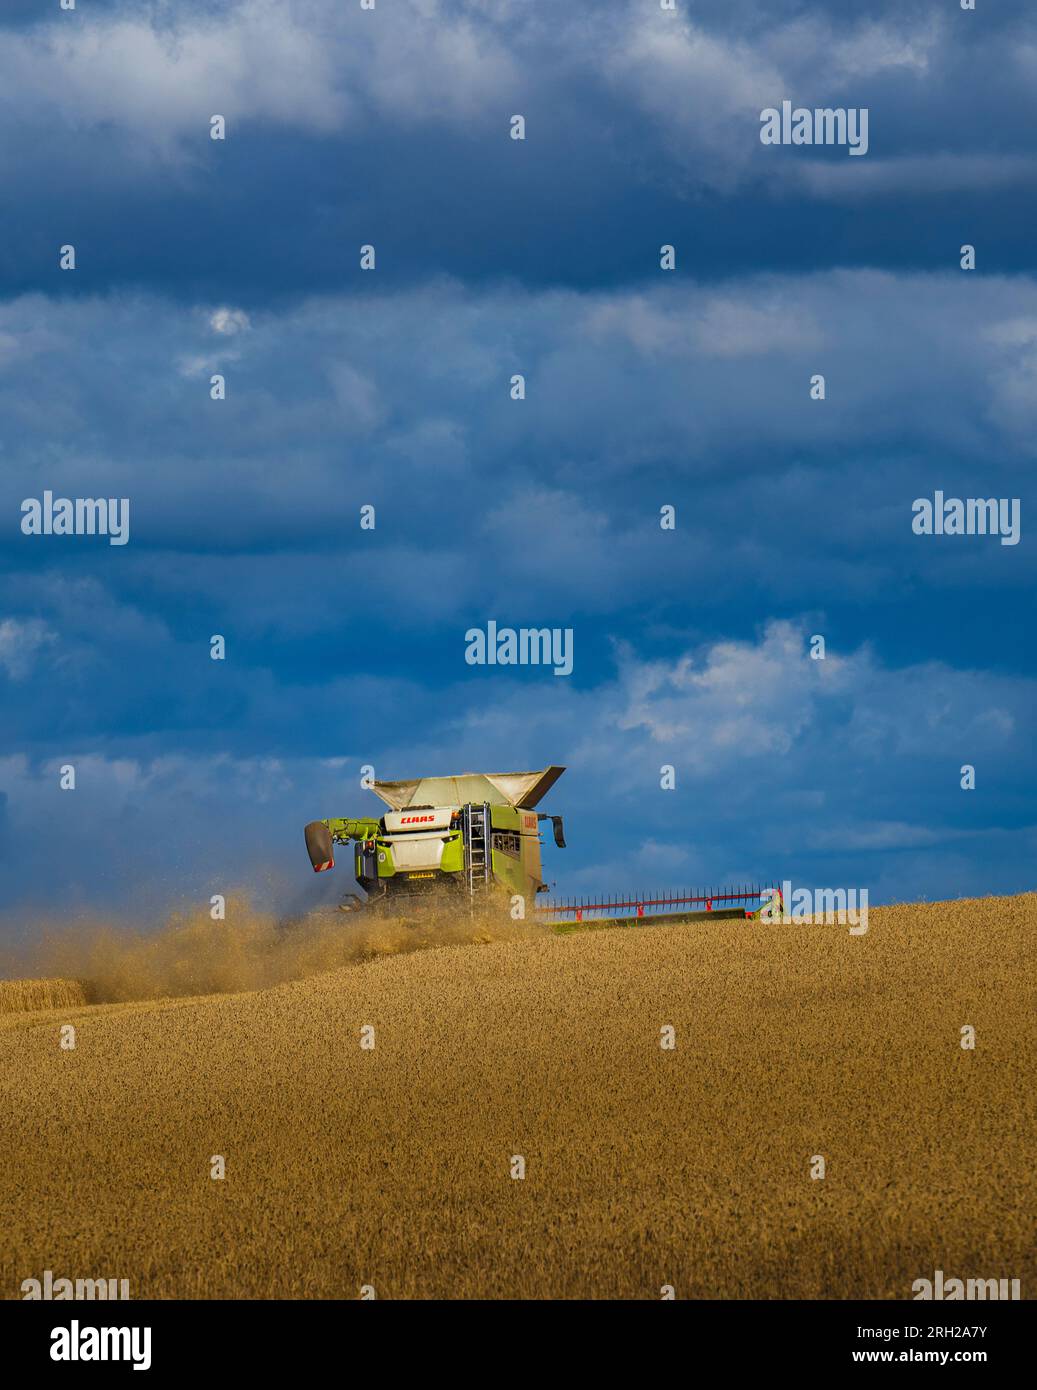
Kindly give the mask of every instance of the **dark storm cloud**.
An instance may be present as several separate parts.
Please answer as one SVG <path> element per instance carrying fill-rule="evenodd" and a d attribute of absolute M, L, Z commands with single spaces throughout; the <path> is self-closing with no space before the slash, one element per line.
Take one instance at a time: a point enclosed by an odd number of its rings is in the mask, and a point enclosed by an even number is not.
<path fill-rule="evenodd" d="M 0 270 L 11 288 L 56 290 L 56 247 L 73 240 L 80 251 L 79 293 L 136 282 L 189 298 L 232 293 L 252 304 L 297 293 L 336 290 L 355 275 L 360 244 L 376 243 L 385 280 L 398 285 L 442 270 L 472 280 L 512 276 L 537 284 L 611 284 L 650 276 L 663 240 L 681 246 L 684 269 L 706 275 L 851 264 L 924 267 L 950 257 L 963 239 L 982 244 L 986 270 L 1031 267 L 1036 164 L 1029 137 L 1037 116 L 1037 17 L 1026 6 L 989 7 L 972 15 L 947 5 L 706 5 L 668 15 L 648 5 L 610 4 L 586 13 L 559 6 L 413 3 L 365 11 L 306 0 L 247 3 L 88 7 L 10 32 L 0 52 L 0 101 L 8 134 L 0 169 L 23 193 L 6 212 Z M 760 147 L 759 111 L 787 97 L 795 103 L 870 107 L 872 148 L 862 160 L 840 151 Z M 209 117 L 218 111 L 230 122 L 227 142 L 209 141 Z M 517 111 L 528 121 L 526 142 L 510 140 L 508 120 Z"/>
<path fill-rule="evenodd" d="M 2 16 L 0 300 L 0 890 L 6 900 L 105 904 L 177 890 L 206 895 L 276 871 L 308 881 L 297 830 L 305 819 L 363 808 L 362 763 L 388 776 L 565 761 L 571 852 L 551 869 L 570 888 L 641 884 L 770 873 L 869 887 L 874 899 L 1023 888 L 1034 845 L 1029 521 L 1037 400 L 1037 300 L 1033 248 L 1037 22 L 1029 5 L 732 3 L 577 7 L 517 2 L 328 5 L 323 0 L 30 6 L 14 0 Z M 463 630 L 487 619 L 575 628 L 573 679 L 465 667 Z M 912 535 L 910 502 L 934 491 L 1023 499 L 1023 545 Z M 869 153 L 760 146 L 759 111 L 782 102 L 870 107 Z M 131 543 L 21 535 L 20 505 L 44 491 L 131 499 Z M 806 639 L 826 634 L 830 666 L 808 661 Z M 959 766 L 978 764 L 978 792 L 961 792 Z M 57 768 L 77 764 L 77 791 L 60 792 Z M 75 243 L 77 271 L 58 271 L 58 247 Z M 977 246 L 978 272 L 957 269 L 964 242 Z M 678 766 L 678 792 L 658 788 L 664 762 Z M 659 271 L 661 244 L 677 246 L 676 273 Z M 211 634 L 227 636 L 227 661 L 209 661 Z M 377 272 L 358 270 L 365 242 L 377 245 Z M 361 504 L 377 506 L 377 530 L 359 530 Z M 208 139 L 214 113 L 227 117 L 229 139 Z M 227 400 L 208 399 L 212 374 L 226 376 Z M 664 503 L 677 507 L 677 531 L 658 528 Z M 528 120 L 524 143 L 507 135 L 514 112 Z M 808 398 L 815 372 L 828 382 L 824 403 Z M 527 377 L 527 399 L 509 398 L 515 372 Z"/>

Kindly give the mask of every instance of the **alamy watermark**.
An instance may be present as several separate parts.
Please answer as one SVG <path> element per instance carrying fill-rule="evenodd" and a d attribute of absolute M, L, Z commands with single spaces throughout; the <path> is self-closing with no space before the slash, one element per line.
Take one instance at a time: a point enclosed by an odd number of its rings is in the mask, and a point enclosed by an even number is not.
<path fill-rule="evenodd" d="M 488 620 L 485 630 L 472 627 L 465 632 L 465 662 L 470 665 L 553 665 L 555 676 L 569 676 L 573 669 L 573 628 L 524 628 L 498 627 L 496 620 Z"/>
<path fill-rule="evenodd" d="M 1021 504 L 1018 498 L 983 499 L 975 498 L 947 498 L 941 490 L 936 490 L 933 499 L 919 498 L 912 503 L 912 531 L 918 535 L 999 535 L 1001 545 L 1017 545 L 1021 534 Z"/>
<path fill-rule="evenodd" d="M 95 1327 L 83 1325 L 73 1319 L 68 1327 L 59 1326 L 52 1329 L 50 1355 L 51 1361 L 84 1362 L 130 1361 L 134 1371 L 150 1369 L 152 1362 L 151 1348 L 152 1332 L 151 1327 Z"/>
<path fill-rule="evenodd" d="M 129 498 L 55 498 L 51 490 L 45 490 L 41 499 L 27 498 L 21 502 L 21 532 L 26 535 L 108 535 L 109 545 L 124 545 L 129 541 Z"/>
<path fill-rule="evenodd" d="M 126 1300 L 130 1298 L 128 1279 L 104 1278 L 80 1278 L 54 1277 L 52 1271 L 48 1269 L 43 1271 L 42 1280 L 31 1277 L 22 1281 L 21 1286 L 23 1301 L 106 1300 Z"/>
<path fill-rule="evenodd" d="M 764 108 L 760 114 L 760 141 L 766 145 L 847 145 L 850 156 L 864 156 L 868 150 L 869 108 L 793 108 L 791 100 L 783 100 L 780 108 Z"/>
<path fill-rule="evenodd" d="M 1002 1300 L 1020 1300 L 1020 1279 L 995 1278 L 975 1279 L 946 1278 L 942 1270 L 936 1270 L 933 1279 L 923 1278 L 916 1279 L 911 1286 L 915 1301 Z"/>
<path fill-rule="evenodd" d="M 868 929 L 868 890 L 864 888 L 793 888 L 791 881 L 785 880 L 779 889 L 765 889 L 761 895 L 764 908 L 760 915 L 761 920 L 786 924 L 797 922 L 848 925 L 851 935 L 864 935 Z"/>

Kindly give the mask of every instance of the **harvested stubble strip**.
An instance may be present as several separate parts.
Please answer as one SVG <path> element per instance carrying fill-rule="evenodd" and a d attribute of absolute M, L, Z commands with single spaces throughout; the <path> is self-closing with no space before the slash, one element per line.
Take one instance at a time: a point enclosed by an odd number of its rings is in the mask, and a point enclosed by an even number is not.
<path fill-rule="evenodd" d="M 78 1006 L 83 1006 L 87 1003 L 81 982 L 67 979 L 28 979 L 20 980 L 0 981 L 0 1014 Z"/>

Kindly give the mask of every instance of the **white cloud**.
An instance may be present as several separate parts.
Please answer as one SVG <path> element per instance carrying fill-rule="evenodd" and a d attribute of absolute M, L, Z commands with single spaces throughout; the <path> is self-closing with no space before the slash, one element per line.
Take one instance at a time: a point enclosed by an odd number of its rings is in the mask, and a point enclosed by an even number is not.
<path fill-rule="evenodd" d="M 187 13 L 168 27 L 137 18 L 87 16 L 5 36 L 0 69 L 9 98 L 30 94 L 57 107 L 70 121 L 100 124 L 115 121 L 161 144 L 171 136 L 191 133 L 208 143 L 210 115 L 224 115 L 233 139 L 234 122 L 259 117 L 316 131 L 338 129 L 345 116 L 348 103 L 336 80 L 335 63 L 315 30 L 301 27 L 288 7 L 254 0 L 216 18 Z"/>
<path fill-rule="evenodd" d="M 622 709 L 617 722 L 621 730 L 644 730 L 653 742 L 679 754 L 683 764 L 705 769 L 733 757 L 784 756 L 812 721 L 818 700 L 846 689 L 853 678 L 845 660 L 835 656 L 819 662 L 808 658 L 803 634 L 789 622 L 773 622 L 759 642 L 721 642 L 711 645 L 699 659 L 687 654 L 674 661 L 640 664 L 627 651 L 621 663 Z"/>
<path fill-rule="evenodd" d="M 250 328 L 251 324 L 248 314 L 244 310 L 222 307 L 215 310 L 209 318 L 209 324 L 213 331 L 222 335 L 232 335 Z"/>
<path fill-rule="evenodd" d="M 839 757 L 892 767 L 892 760 L 903 757 L 947 757 L 950 771 L 980 750 L 1005 750 L 1016 736 L 1017 720 L 1033 693 L 1031 682 L 950 669 L 936 662 L 893 670 L 878 663 L 867 647 L 817 660 L 810 658 L 807 629 L 787 620 L 770 621 L 758 640 L 714 642 L 699 654 L 689 653 L 668 661 L 639 662 L 628 648 L 621 655 L 616 727 L 621 731 L 640 731 L 672 760 L 705 775 L 755 759 L 773 759 L 775 768 L 795 750 L 799 780 L 811 776 L 811 760 Z"/>
<path fill-rule="evenodd" d="M 40 619 L 19 620 L 7 618 L 0 621 L 0 666 L 12 680 L 22 680 L 30 674 L 41 651 L 56 641 L 56 634 Z"/>
<path fill-rule="evenodd" d="M 613 22 L 602 59 L 603 71 L 617 91 L 659 122 L 663 138 L 681 166 L 693 168 L 704 181 L 725 185 L 733 183 L 758 152 L 758 112 L 769 103 L 768 93 L 784 93 L 786 84 L 779 68 L 763 53 L 746 43 L 712 35 L 681 14 L 658 14 L 633 24 L 629 15 Z"/>
<path fill-rule="evenodd" d="M 930 14 L 917 17 L 884 17 L 881 21 L 864 19 L 846 35 L 841 16 L 837 28 L 827 20 L 813 22 L 810 42 L 804 45 L 810 56 L 809 66 L 822 70 L 816 66 L 819 55 L 824 52 L 828 57 L 831 71 L 847 78 L 872 77 L 883 72 L 907 69 L 919 74 L 928 72 L 935 56 L 943 44 L 946 30 L 942 16 Z"/>
<path fill-rule="evenodd" d="M 671 295 L 628 291 L 619 296 L 590 301 L 584 318 L 589 333 L 598 340 L 624 338 L 642 355 L 695 351 L 706 357 L 731 358 L 755 355 L 775 350 L 809 349 L 820 345 L 824 335 L 809 309 L 774 285 L 771 289 L 760 288 L 750 299 L 736 293 L 701 290 L 680 294 L 680 308 L 677 313 Z"/>
<path fill-rule="evenodd" d="M 237 0 L 216 14 L 185 6 L 142 15 L 128 9 L 113 16 L 83 13 L 24 31 L 5 32 L 0 47 L 0 99 L 16 109 L 50 107 L 72 125 L 115 126 L 127 137 L 126 147 L 179 160 L 193 147 L 196 159 L 208 148 L 210 116 L 223 115 L 231 142 L 241 124 L 259 120 L 320 135 L 343 130 L 359 112 L 379 111 L 401 121 L 459 121 L 498 102 L 515 80 L 515 67 L 491 22 L 440 4 L 379 7 L 376 13 L 361 11 L 358 4 L 329 6 L 322 0 Z"/>
<path fill-rule="evenodd" d="M 948 103 L 945 73 L 953 71 L 952 28 L 942 16 L 930 14 L 856 18 L 819 12 L 783 17 L 774 6 L 759 9 L 750 22 L 714 28 L 708 14 L 656 13 L 646 16 L 634 5 L 601 27 L 600 53 L 588 56 L 588 64 L 598 67 L 620 97 L 653 118 L 675 164 L 684 172 L 688 190 L 699 184 L 727 191 L 746 178 L 759 178 L 776 187 L 804 188 L 815 198 L 849 201 L 884 193 L 935 193 L 965 189 L 988 190 L 1032 183 L 1037 162 L 1030 155 L 952 149 L 899 156 L 830 160 L 802 150 L 789 159 L 759 145 L 759 112 L 786 99 L 803 106 L 868 106 L 872 114 L 872 144 L 883 131 L 901 133 L 937 102 Z M 998 63 L 1002 72 L 1030 60 L 1037 49 L 1008 32 L 1003 54 L 984 53 L 984 62 Z M 876 86 L 888 75 L 898 87 Z"/>
<path fill-rule="evenodd" d="M 853 18 L 817 13 L 791 15 L 763 6 L 747 18 L 725 6 L 716 13 L 661 12 L 639 0 L 599 7 L 590 19 L 581 8 L 484 0 L 397 0 L 371 11 L 321 0 L 215 0 L 203 6 L 185 3 L 148 9 L 125 5 L 114 14 L 88 11 L 4 34 L 0 50 L 0 98 L 13 112 L 40 111 L 77 127 L 104 127 L 120 139 L 122 157 L 111 170 L 164 162 L 199 160 L 210 148 L 208 118 L 223 114 L 231 142 L 242 125 L 257 121 L 319 136 L 356 130 L 372 115 L 393 126 L 499 129 L 503 140 L 511 112 L 537 113 L 547 105 L 564 119 L 572 90 L 590 95 L 572 115 L 595 125 L 609 145 L 629 114 L 647 116 L 670 162 L 645 165 L 683 185 L 730 189 L 749 177 L 843 201 L 887 190 L 991 189 L 1031 178 L 1031 157 L 974 151 L 833 162 L 800 150 L 793 159 L 777 158 L 759 143 L 759 112 L 785 98 L 810 106 L 878 103 L 878 82 L 888 130 L 909 130 L 922 111 L 942 104 L 954 120 L 955 27 L 932 15 Z M 1019 84 L 1035 49 L 1025 29 L 999 32 L 983 51 L 983 60 Z"/>

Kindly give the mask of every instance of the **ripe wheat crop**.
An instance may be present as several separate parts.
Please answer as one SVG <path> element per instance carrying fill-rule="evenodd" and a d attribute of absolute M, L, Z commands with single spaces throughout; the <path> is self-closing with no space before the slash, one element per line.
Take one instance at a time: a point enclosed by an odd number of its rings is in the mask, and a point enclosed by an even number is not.
<path fill-rule="evenodd" d="M 344 965 L 319 952 L 279 973 L 269 957 L 241 993 L 189 993 L 205 975 L 143 969 L 144 1001 L 133 1002 L 129 967 L 92 986 L 115 1002 L 6 1014 L 0 1024 L 0 1207 L 6 1213 L 0 1255 L 0 1296 L 19 1297 L 21 1280 L 42 1274 L 129 1278 L 132 1297 L 355 1297 L 366 1284 L 380 1297 L 658 1298 L 667 1284 L 681 1297 L 910 1299 L 912 1281 L 941 1269 L 960 1277 L 1015 1277 L 1030 1298 L 1035 1284 L 1034 1013 L 1036 894 L 871 910 L 866 936 L 832 925 L 721 922 L 556 935 L 530 928 L 510 939 L 472 941 L 469 926 L 454 928 L 456 944 L 429 951 L 366 946 Z M 74 1025 L 76 1047 L 61 1050 L 59 1029 Z M 225 1161 L 225 1177 L 210 1177 L 216 1155 Z"/>
<path fill-rule="evenodd" d="M 0 1014 L 77 1006 L 86 1002 L 83 987 L 79 981 L 65 979 L 25 979 L 21 980 L 0 980 Z"/>

